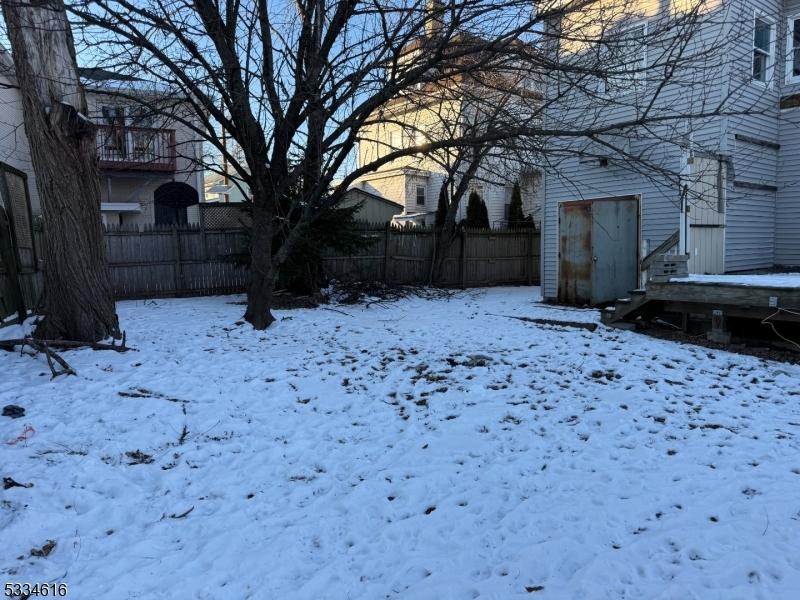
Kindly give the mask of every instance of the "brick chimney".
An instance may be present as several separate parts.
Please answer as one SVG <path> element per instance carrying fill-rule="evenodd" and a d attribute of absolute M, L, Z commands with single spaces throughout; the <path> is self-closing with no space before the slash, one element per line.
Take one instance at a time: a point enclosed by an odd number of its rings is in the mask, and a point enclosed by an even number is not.
<path fill-rule="evenodd" d="M 444 9 L 441 0 L 427 0 L 426 8 L 425 29 L 426 37 L 431 38 L 438 37 L 441 33 L 444 26 Z"/>

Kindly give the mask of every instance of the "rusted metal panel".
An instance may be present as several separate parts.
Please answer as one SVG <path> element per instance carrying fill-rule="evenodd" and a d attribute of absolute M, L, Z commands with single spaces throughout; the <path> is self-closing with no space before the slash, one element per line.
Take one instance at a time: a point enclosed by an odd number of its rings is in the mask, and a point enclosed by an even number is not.
<path fill-rule="evenodd" d="M 561 203 L 559 210 L 559 245 L 560 251 L 559 302 L 578 305 L 590 304 L 595 305 L 611 302 L 618 298 L 626 296 L 628 291 L 637 287 L 639 275 L 639 198 L 635 196 L 622 196 Z"/>
<path fill-rule="evenodd" d="M 560 258 L 559 281 L 559 301 L 568 304 L 588 304 L 591 300 L 591 277 L 592 269 L 591 260 L 592 204 L 588 201 L 563 202 L 559 208 L 559 252 Z"/>

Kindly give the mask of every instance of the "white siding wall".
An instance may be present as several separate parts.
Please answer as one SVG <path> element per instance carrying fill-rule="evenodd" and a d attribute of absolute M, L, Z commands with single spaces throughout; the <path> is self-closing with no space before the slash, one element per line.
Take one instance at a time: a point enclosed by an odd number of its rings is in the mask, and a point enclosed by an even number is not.
<path fill-rule="evenodd" d="M 782 2 L 774 0 L 738 1 L 734 7 L 729 59 L 731 63 L 729 88 L 731 92 L 729 112 L 742 114 L 728 117 L 725 124 L 722 145 L 732 159 L 733 171 L 727 179 L 725 270 L 729 272 L 769 268 L 775 264 L 776 193 L 772 191 L 736 186 L 736 182 L 772 186 L 777 186 L 778 151 L 758 144 L 742 140 L 741 136 L 773 144 L 779 143 L 778 109 L 781 79 L 780 59 L 776 60 L 772 79 L 768 85 L 752 81 L 753 18 L 756 13 L 774 21 L 775 53 L 780 53 L 781 16 Z"/>
<path fill-rule="evenodd" d="M 782 110 L 779 115 L 780 145 L 778 164 L 778 188 L 776 204 L 776 216 L 775 261 L 778 265 L 796 267 L 800 266 L 800 107 Z M 781 26 L 787 28 L 788 18 L 800 15 L 800 0 L 786 0 Z M 786 84 L 785 79 L 781 91 L 783 96 L 800 93 L 800 83 Z M 782 39 L 781 50 L 786 50 L 786 42 Z M 780 76 L 785 77 L 786 69 L 780 69 Z"/>
<path fill-rule="evenodd" d="M 657 184 L 649 177 L 611 165 L 603 167 L 595 163 L 580 163 L 576 158 L 561 164 L 562 174 L 549 173 L 545 179 L 545 204 L 542 231 L 542 278 L 543 296 L 551 300 L 558 295 L 558 273 L 559 233 L 558 212 L 560 203 L 565 201 L 628 195 L 641 195 L 641 239 L 650 249 L 654 248 L 679 228 L 679 188 L 666 183 L 662 185 Z M 681 156 L 676 156 L 672 162 L 664 165 L 670 168 L 677 168 Z"/>
<path fill-rule="evenodd" d="M 778 104 L 782 94 L 800 92 L 800 85 L 782 87 L 785 70 L 784 60 L 786 16 L 800 13 L 800 0 L 783 3 L 778 0 L 734 0 L 728 13 L 723 37 L 728 43 L 728 54 L 719 54 L 720 69 L 710 74 L 705 88 L 698 88 L 699 93 L 680 90 L 664 95 L 676 108 L 684 107 L 687 114 L 712 107 L 722 98 L 728 97 L 726 109 L 729 113 L 747 113 L 715 118 L 692 126 L 691 139 L 694 148 L 729 157 L 732 168 L 727 173 L 726 271 L 735 271 L 767 268 L 779 264 L 800 264 L 800 165 L 800 109 L 786 110 L 779 116 Z M 546 199 L 543 244 L 543 290 L 546 297 L 556 297 L 558 281 L 558 204 L 562 200 L 642 192 L 642 236 L 652 248 L 678 227 L 677 190 L 666 185 L 655 184 L 647 178 L 609 168 L 603 169 L 578 164 L 577 160 L 568 160 L 559 166 L 560 174 L 549 173 L 546 182 Z M 753 18 L 757 11 L 775 21 L 776 57 L 772 82 L 767 86 L 751 82 Z M 673 146 L 663 157 L 677 173 L 680 148 Z M 777 192 L 734 185 L 735 181 L 779 188 Z M 756 144 L 742 140 L 741 135 L 767 143 Z M 703 32 L 703 37 L 715 36 L 716 32 Z M 608 114 L 609 119 L 619 118 L 617 114 Z"/>
<path fill-rule="evenodd" d="M 24 130 L 21 100 L 18 90 L 6 87 L 12 83 L 4 77 L 0 77 L 0 138 L 0 160 L 27 174 L 27 180 L 30 196 L 32 214 L 37 215 L 41 213 L 40 202 L 34 174 L 31 162 L 29 144 Z"/>

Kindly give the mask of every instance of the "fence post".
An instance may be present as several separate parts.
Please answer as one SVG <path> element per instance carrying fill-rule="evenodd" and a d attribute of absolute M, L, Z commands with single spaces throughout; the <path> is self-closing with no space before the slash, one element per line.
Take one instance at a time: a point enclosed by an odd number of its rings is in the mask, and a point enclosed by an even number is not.
<path fill-rule="evenodd" d="M 205 215 L 204 217 L 205 208 L 202 203 L 198 204 L 199 209 L 200 221 L 200 233 L 202 248 L 202 253 L 201 257 L 204 265 L 208 262 L 208 254 L 206 240 Z"/>
<path fill-rule="evenodd" d="M 179 230 L 177 226 L 174 224 L 172 229 L 173 235 L 173 240 L 175 255 L 175 292 L 178 296 L 183 290 L 183 273 L 181 256 Z"/>
<path fill-rule="evenodd" d="M 467 250 L 467 241 L 468 233 L 466 227 L 464 227 L 461 232 L 460 263 L 460 273 L 461 287 L 462 289 L 466 288 L 467 258 L 466 254 Z"/>
<path fill-rule="evenodd" d="M 383 275 L 384 283 L 388 284 L 389 280 L 389 248 L 390 244 L 389 241 L 391 230 L 391 223 L 390 221 L 386 223 L 384 234 L 383 261 Z"/>
<path fill-rule="evenodd" d="M 534 259 L 534 228 L 529 226 L 528 231 L 528 237 L 527 235 L 528 242 L 527 255 L 528 253 L 527 268 L 527 285 L 532 285 L 533 281 Z"/>

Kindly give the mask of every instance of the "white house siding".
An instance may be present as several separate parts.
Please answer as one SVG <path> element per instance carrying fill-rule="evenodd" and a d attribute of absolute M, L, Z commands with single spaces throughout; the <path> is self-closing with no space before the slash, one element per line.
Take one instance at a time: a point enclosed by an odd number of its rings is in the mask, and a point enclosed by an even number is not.
<path fill-rule="evenodd" d="M 800 108 L 793 108 L 782 111 L 780 162 L 780 174 L 778 182 L 778 189 L 776 213 L 781 216 L 776 220 L 775 264 L 795 267 L 800 266 Z"/>
<path fill-rule="evenodd" d="M 576 157 L 562 165 L 562 172 L 569 176 L 550 173 L 546 175 L 544 184 L 546 201 L 544 209 L 542 232 L 542 292 L 545 299 L 554 299 L 558 296 L 559 244 L 559 228 L 558 217 L 559 205 L 565 201 L 617 196 L 640 195 L 641 238 L 646 247 L 654 248 L 679 228 L 679 188 L 668 184 L 658 185 L 650 178 L 612 165 L 604 167 L 594 164 L 580 163 Z M 681 161 L 679 155 L 674 161 L 673 168 Z"/>
<path fill-rule="evenodd" d="M 680 228 L 680 186 L 675 177 L 680 173 L 684 148 L 691 146 L 701 152 L 719 152 L 721 143 L 722 119 L 714 118 L 691 122 L 683 116 L 691 112 L 688 106 L 714 106 L 725 91 L 726 71 L 721 65 L 706 70 L 692 70 L 688 73 L 678 75 L 679 84 L 666 86 L 655 101 L 650 115 L 670 118 L 664 125 L 656 128 L 652 137 L 627 136 L 609 140 L 634 156 L 640 156 L 654 168 L 627 163 L 623 156 L 601 146 L 588 146 L 585 141 L 554 140 L 549 146 L 556 157 L 561 149 L 565 155 L 578 150 L 607 155 L 609 165 L 601 166 L 597 160 L 581 161 L 575 156 L 566 158 L 547 171 L 545 178 L 545 203 L 542 242 L 542 281 L 544 298 L 553 299 L 558 295 L 559 239 L 558 209 L 562 201 L 629 195 L 640 195 L 641 239 L 645 251 L 651 250 Z M 638 101 L 632 91 L 622 96 L 619 104 L 608 105 L 595 97 L 568 97 L 546 115 L 546 126 L 556 129 L 577 130 L 594 127 L 602 123 L 623 123 L 635 115 L 631 105 L 649 103 L 652 98 L 649 87 Z M 705 29 L 694 43 L 697 49 L 725 37 L 719 26 Z M 558 97 L 558 81 L 550 81 L 549 92 L 552 97 Z M 669 173 L 669 177 L 659 174 L 659 168 Z M 648 51 L 647 58 L 651 61 L 653 53 Z M 658 138 L 674 140 L 662 143 Z"/>
<path fill-rule="evenodd" d="M 776 207 L 775 263 L 781 266 L 800 267 L 800 107 L 781 110 L 779 115 L 780 145 L 778 164 L 778 187 Z M 800 0 L 785 1 L 784 16 L 780 23 L 785 32 L 782 38 L 786 38 L 786 31 L 789 17 L 800 15 Z M 785 81 L 786 69 L 780 69 L 780 76 L 785 80 L 780 92 L 782 96 L 800 93 L 800 84 L 790 84 Z M 787 47 L 785 41 L 781 41 L 780 48 L 783 54 Z"/>
<path fill-rule="evenodd" d="M 732 6 L 731 43 L 728 58 L 731 65 L 728 86 L 731 95 L 727 109 L 732 113 L 747 113 L 728 117 L 725 123 L 722 147 L 731 160 L 733 171 L 727 178 L 725 270 L 731 272 L 769 268 L 775 264 L 776 195 L 774 191 L 748 188 L 740 184 L 751 184 L 776 187 L 778 172 L 778 149 L 763 144 L 775 145 L 779 142 L 778 108 L 780 92 L 780 60 L 776 60 L 772 82 L 768 86 L 751 80 L 752 67 L 753 17 L 757 12 L 773 20 L 776 26 L 776 38 L 780 33 L 782 3 L 774 0 L 760 0 L 756 2 L 737 2 Z M 780 51 L 781 43 L 776 39 L 775 50 Z"/>
<path fill-rule="evenodd" d="M 688 92 L 684 89 L 668 90 L 664 98 L 678 109 L 683 106 L 687 113 L 712 109 L 722 98 L 728 98 L 726 109 L 732 116 L 712 118 L 699 126 L 693 123 L 690 142 L 693 150 L 713 153 L 728 161 L 726 199 L 725 270 L 732 271 L 764 269 L 779 264 L 800 265 L 800 163 L 800 109 L 778 110 L 781 95 L 800 92 L 800 86 L 784 86 L 786 20 L 789 15 L 800 14 L 800 0 L 784 3 L 775 0 L 735 1 L 728 4 L 725 29 L 707 28 L 702 35 L 703 40 L 721 39 L 727 42 L 727 54 L 720 52 L 719 68 L 707 75 L 705 85 Z M 546 203 L 543 242 L 543 284 L 545 297 L 555 297 L 558 283 L 557 202 L 573 198 L 643 192 L 642 235 L 653 246 L 678 226 L 674 192 L 656 189 L 636 175 L 621 174 L 610 168 L 588 167 L 569 160 L 561 172 L 570 174 L 571 189 L 557 176 L 549 173 L 546 182 Z M 767 86 L 751 82 L 753 17 L 757 10 L 776 23 L 776 56 L 772 84 Z M 742 183 L 754 184 L 764 189 L 743 186 Z M 620 117 L 612 112 L 609 119 Z"/>
<path fill-rule="evenodd" d="M 0 139 L 0 161 L 5 163 L 27 174 L 27 182 L 33 214 L 41 214 L 40 202 L 34 174 L 31 162 L 29 144 L 24 130 L 21 100 L 18 90 L 7 86 L 13 85 L 11 81 L 0 75 Z"/>

